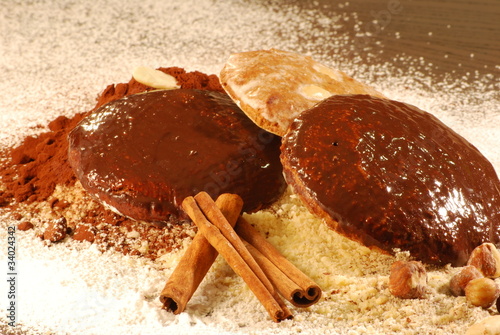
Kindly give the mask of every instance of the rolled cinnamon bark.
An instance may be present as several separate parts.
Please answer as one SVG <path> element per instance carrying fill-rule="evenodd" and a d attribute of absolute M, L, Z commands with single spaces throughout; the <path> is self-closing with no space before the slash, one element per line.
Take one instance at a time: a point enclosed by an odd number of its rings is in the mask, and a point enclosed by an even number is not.
<path fill-rule="evenodd" d="M 263 270 L 260 265 L 246 247 L 244 242 L 235 232 L 232 225 L 227 221 L 223 214 L 216 205 L 208 193 L 204 192 L 201 192 L 194 196 L 194 197 L 199 207 L 210 222 L 219 229 L 222 234 L 231 244 L 250 268 L 273 296 L 280 306 L 284 313 L 283 319 L 290 318 L 292 315 L 281 298 L 265 272 Z"/>
<path fill-rule="evenodd" d="M 165 309 L 170 310 L 175 314 L 179 314 L 185 310 L 187 304 L 217 257 L 218 253 L 200 232 L 198 232 L 184 254 L 168 280 L 160 295 L 160 299 Z M 217 206 L 230 224 L 234 226 L 241 212 L 243 205 L 243 201 L 238 195 L 232 194 L 221 194 L 215 202 Z"/>
<path fill-rule="evenodd" d="M 217 227 L 208 220 L 198 205 L 194 197 L 188 197 L 183 200 L 182 206 L 184 210 L 192 220 L 198 227 L 205 237 L 210 243 L 224 258 L 230 266 L 245 282 L 268 312 L 273 321 L 278 322 L 291 316 L 285 311 L 284 311 L 271 292 L 266 287 L 234 247 L 224 236 Z"/>
<path fill-rule="evenodd" d="M 242 217 L 240 217 L 235 227 L 235 231 L 239 236 L 253 247 L 249 249 L 254 257 L 278 291 L 284 298 L 288 300 L 294 305 L 298 307 L 307 307 L 317 302 L 321 298 L 322 292 L 319 286 L 289 261 L 271 244 L 251 225 Z"/>

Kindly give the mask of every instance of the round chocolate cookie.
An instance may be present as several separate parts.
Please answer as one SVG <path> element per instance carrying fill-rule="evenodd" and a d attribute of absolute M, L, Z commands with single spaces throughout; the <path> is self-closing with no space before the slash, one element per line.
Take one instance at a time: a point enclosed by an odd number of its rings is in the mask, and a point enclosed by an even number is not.
<path fill-rule="evenodd" d="M 281 159 L 284 167 L 285 178 L 312 212 L 325 219 L 329 226 L 340 233 L 369 247 L 391 252 L 396 248 L 408 251 L 416 258 L 427 263 L 463 265 L 474 247 L 484 242 L 498 243 L 500 234 L 500 182 L 492 165 L 474 146 L 430 114 L 408 104 L 364 95 L 332 96 L 299 116 L 291 126 L 283 139 Z"/>
<path fill-rule="evenodd" d="M 271 203 L 282 193 L 285 187 L 279 155 L 280 138 L 255 126 L 225 93 L 210 91 L 180 89 L 155 91 L 128 96 L 102 106 L 85 118 L 69 135 L 69 161 L 82 185 L 92 196 L 121 214 L 137 220 L 152 222 L 174 222 L 180 213 L 180 205 L 185 197 L 205 190 L 214 198 L 223 193 L 236 193 L 244 199 L 244 211 L 251 212 Z"/>

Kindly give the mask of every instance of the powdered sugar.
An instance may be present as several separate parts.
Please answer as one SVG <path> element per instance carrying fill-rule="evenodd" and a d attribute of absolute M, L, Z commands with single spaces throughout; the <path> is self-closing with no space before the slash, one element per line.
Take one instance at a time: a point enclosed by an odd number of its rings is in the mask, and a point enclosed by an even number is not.
<path fill-rule="evenodd" d="M 302 9 L 294 5 L 279 7 L 272 2 L 266 6 L 245 1 L 106 1 L 102 0 L 83 2 L 46 0 L 42 1 L 12 1 L 0 7 L 0 73 L 0 147 L 17 145 L 27 135 L 43 131 L 46 124 L 59 115 L 70 115 L 92 109 L 97 94 L 109 83 L 128 81 L 136 66 L 177 66 L 209 73 L 218 73 L 231 52 L 275 48 L 304 53 L 329 66 L 338 68 L 392 98 L 413 104 L 435 115 L 478 147 L 500 172 L 500 116 L 498 80 L 494 75 L 473 73 L 462 80 L 450 77 L 436 82 L 426 61 L 403 55 L 389 63 L 372 65 L 360 58 L 367 55 L 362 49 L 349 52 L 352 48 L 348 35 L 337 30 L 346 22 L 357 21 L 356 13 L 340 12 L 334 16 L 326 15 L 316 8 Z M 36 238 L 34 232 L 17 232 L 19 273 L 18 319 L 22 331 L 31 334 L 50 332 L 57 334 L 151 334 L 156 333 L 195 334 L 320 334 L 461 333 L 470 324 L 488 315 L 488 311 L 470 307 L 463 298 L 455 298 L 446 293 L 446 286 L 453 269 L 431 269 L 429 276 L 430 289 L 425 300 L 404 301 L 393 298 L 387 291 L 388 271 L 393 258 L 370 251 L 331 232 L 307 212 L 293 195 L 288 194 L 272 209 L 249 217 L 289 259 L 320 284 L 325 292 L 325 299 L 313 307 L 303 310 L 294 309 L 295 320 L 272 324 L 250 291 L 222 260 L 218 259 L 189 304 L 186 312 L 176 316 L 161 309 L 158 295 L 182 252 L 170 254 L 156 261 L 109 252 L 101 253 L 95 246 L 70 240 L 48 246 Z M 0 212 L 0 240 L 6 241 L 6 228 L 17 223 L 7 212 Z M 0 286 L 0 312 L 4 321 L 6 283 L 2 279 Z M 2 243 L 1 260 L 6 265 L 6 249 Z"/>

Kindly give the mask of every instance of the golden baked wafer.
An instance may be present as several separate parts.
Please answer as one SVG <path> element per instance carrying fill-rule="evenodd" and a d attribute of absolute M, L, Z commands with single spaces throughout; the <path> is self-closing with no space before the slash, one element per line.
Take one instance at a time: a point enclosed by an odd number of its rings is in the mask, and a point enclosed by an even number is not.
<path fill-rule="evenodd" d="M 381 97 L 384 96 L 372 88 L 355 80 L 339 70 L 329 68 L 317 62 L 310 57 L 290 52 L 273 49 L 232 54 L 221 71 L 220 78 L 223 87 L 229 95 L 248 116 L 259 126 L 268 131 L 278 135 L 283 136 L 291 123 L 299 114 L 332 95 L 343 94 L 366 94 Z"/>

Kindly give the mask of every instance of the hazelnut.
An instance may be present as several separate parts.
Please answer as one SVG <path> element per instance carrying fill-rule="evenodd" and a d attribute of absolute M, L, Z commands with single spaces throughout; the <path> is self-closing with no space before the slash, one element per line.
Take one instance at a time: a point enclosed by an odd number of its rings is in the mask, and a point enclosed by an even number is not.
<path fill-rule="evenodd" d="M 450 287 L 451 293 L 455 296 L 461 296 L 465 295 L 465 288 L 468 283 L 473 279 L 485 277 L 475 266 L 469 265 L 464 267 L 450 279 Z"/>
<path fill-rule="evenodd" d="M 396 261 L 391 267 L 391 271 L 389 279 L 389 290 L 394 296 L 405 299 L 421 298 L 424 294 L 427 283 L 427 276 L 426 271 L 421 262 L 413 261 Z"/>
<path fill-rule="evenodd" d="M 484 243 L 474 249 L 471 254 L 467 264 L 472 265 L 479 269 L 485 277 L 495 278 L 500 277 L 500 253 L 494 244 L 490 243 Z"/>
<path fill-rule="evenodd" d="M 494 280 L 490 278 L 482 277 L 484 278 L 477 278 L 472 280 L 466 285 L 465 290 L 465 295 L 467 299 L 472 305 L 484 308 L 488 308 L 492 306 L 500 295 L 500 290 L 498 286 Z"/>

